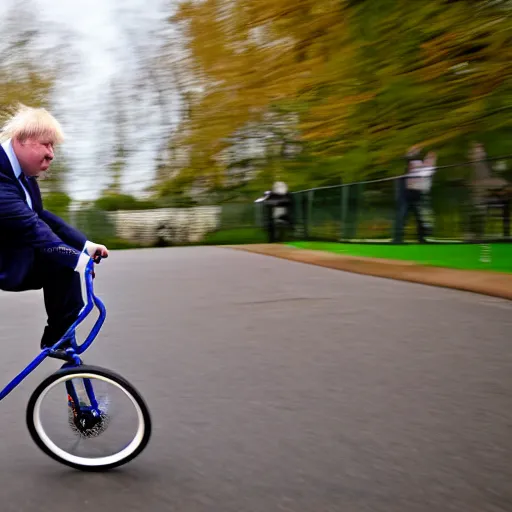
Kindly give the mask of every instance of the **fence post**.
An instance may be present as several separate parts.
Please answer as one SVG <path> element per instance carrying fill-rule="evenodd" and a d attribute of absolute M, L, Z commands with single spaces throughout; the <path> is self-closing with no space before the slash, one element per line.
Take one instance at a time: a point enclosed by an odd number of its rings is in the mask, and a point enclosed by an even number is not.
<path fill-rule="evenodd" d="M 405 199 L 404 196 L 404 178 L 397 178 L 395 181 L 395 212 L 394 233 L 393 242 L 398 243 L 402 243 L 403 239 L 403 228 L 404 230 L 402 215 L 403 203 Z"/>
<path fill-rule="evenodd" d="M 307 239 L 309 239 L 310 233 L 311 220 L 312 214 L 312 210 L 314 195 L 314 190 L 309 190 L 307 196 Z"/>
<path fill-rule="evenodd" d="M 308 240 L 309 231 L 308 222 L 308 193 L 307 192 L 301 194 L 301 200 L 300 204 L 302 212 L 303 230 L 303 240 Z"/>
<path fill-rule="evenodd" d="M 505 238 L 509 238 L 510 236 L 510 199 L 507 199 L 504 204 L 503 207 L 503 237 Z"/>
<path fill-rule="evenodd" d="M 262 226 L 261 220 L 260 217 L 260 213 L 259 208 L 261 208 L 260 204 L 259 203 L 255 203 L 254 206 L 254 219 L 255 227 L 257 228 L 261 228 Z"/>
<path fill-rule="evenodd" d="M 360 214 L 360 206 L 362 195 L 362 191 L 364 184 L 360 182 L 355 185 L 355 206 L 352 225 L 351 228 L 351 237 L 352 241 L 357 235 L 358 229 L 358 225 Z"/>
<path fill-rule="evenodd" d="M 348 204 L 348 195 L 349 185 L 342 185 L 341 188 L 340 201 L 341 199 L 341 220 L 340 237 L 340 241 L 344 240 L 346 237 L 347 214 Z"/>

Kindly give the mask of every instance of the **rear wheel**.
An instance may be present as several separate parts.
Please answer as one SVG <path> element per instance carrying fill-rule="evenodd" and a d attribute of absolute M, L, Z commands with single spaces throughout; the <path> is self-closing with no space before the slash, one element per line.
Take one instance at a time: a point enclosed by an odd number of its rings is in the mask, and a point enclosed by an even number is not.
<path fill-rule="evenodd" d="M 27 425 L 32 438 L 42 451 L 62 464 L 85 471 L 98 471 L 110 469 L 126 464 L 140 454 L 148 444 L 151 434 L 151 420 L 148 408 L 138 391 L 124 378 L 109 370 L 97 367 L 84 365 L 60 370 L 46 378 L 36 389 L 29 400 L 26 416 Z"/>

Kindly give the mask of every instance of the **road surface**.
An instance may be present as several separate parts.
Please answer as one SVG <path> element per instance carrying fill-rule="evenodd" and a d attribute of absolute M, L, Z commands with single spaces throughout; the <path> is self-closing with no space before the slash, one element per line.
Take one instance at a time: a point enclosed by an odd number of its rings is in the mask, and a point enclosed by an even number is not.
<path fill-rule="evenodd" d="M 34 386 L 58 364 L 48 361 L 1 403 L 0 475 L 1 512 L 65 512 L 93 507 L 101 510 L 205 512 L 357 512 L 422 511 L 498 512 L 512 510 L 512 303 L 477 295 L 356 275 L 242 252 L 216 248 L 176 248 L 118 252 L 99 266 L 96 289 L 107 305 L 108 317 L 102 336 L 88 352 L 86 361 L 112 368 L 128 378 L 144 394 L 152 411 L 154 426 L 152 441 L 142 456 L 123 468 L 106 474 L 84 474 L 59 465 L 33 445 L 24 422 L 25 405 Z M 35 355 L 45 317 L 40 292 L 0 295 L 2 357 L 0 364 L 5 383 Z"/>

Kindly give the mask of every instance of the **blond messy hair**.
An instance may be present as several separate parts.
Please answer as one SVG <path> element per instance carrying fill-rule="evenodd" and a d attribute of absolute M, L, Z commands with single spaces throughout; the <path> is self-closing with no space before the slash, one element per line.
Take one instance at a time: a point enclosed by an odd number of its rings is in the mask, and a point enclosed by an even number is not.
<path fill-rule="evenodd" d="M 64 142 L 64 134 L 61 126 L 57 120 L 44 108 L 34 108 L 19 104 L 14 112 L 7 118 L 0 131 L 0 141 L 4 141 L 8 139 L 17 139 L 22 142 L 29 138 L 33 138 L 48 137 L 55 145 Z"/>

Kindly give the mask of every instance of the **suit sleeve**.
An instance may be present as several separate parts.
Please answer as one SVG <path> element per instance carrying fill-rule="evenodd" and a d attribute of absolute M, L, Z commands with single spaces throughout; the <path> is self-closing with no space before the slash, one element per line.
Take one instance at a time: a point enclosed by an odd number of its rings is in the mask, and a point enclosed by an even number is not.
<path fill-rule="evenodd" d="M 68 224 L 61 218 L 47 210 L 42 210 L 40 217 L 52 230 L 59 238 L 67 244 L 80 251 L 84 248 L 86 241 L 85 235 L 78 230 Z"/>
<path fill-rule="evenodd" d="M 76 267 L 81 251 L 67 244 L 56 234 L 52 230 L 48 224 L 32 211 L 20 196 L 17 188 L 12 182 L 0 178 L 0 245 L 29 246 L 39 251 L 50 259 L 58 264 L 72 268 Z"/>

